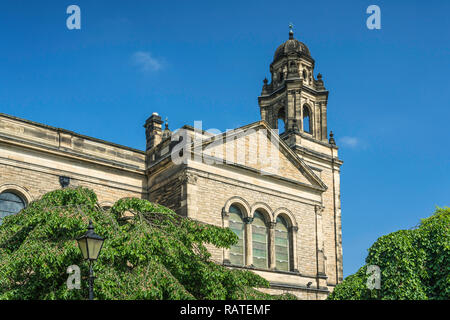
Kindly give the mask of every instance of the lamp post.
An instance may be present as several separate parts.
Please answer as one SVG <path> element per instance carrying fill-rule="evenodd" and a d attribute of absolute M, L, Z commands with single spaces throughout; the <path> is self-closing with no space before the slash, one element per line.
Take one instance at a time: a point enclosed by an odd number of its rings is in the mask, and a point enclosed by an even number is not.
<path fill-rule="evenodd" d="M 94 278 L 93 272 L 92 265 L 94 261 L 96 261 L 102 248 L 103 243 L 104 239 L 95 233 L 92 221 L 89 221 L 88 231 L 84 235 L 77 239 L 78 245 L 80 249 L 85 260 L 89 260 L 89 301 L 94 299 L 93 285 L 95 277 Z"/>

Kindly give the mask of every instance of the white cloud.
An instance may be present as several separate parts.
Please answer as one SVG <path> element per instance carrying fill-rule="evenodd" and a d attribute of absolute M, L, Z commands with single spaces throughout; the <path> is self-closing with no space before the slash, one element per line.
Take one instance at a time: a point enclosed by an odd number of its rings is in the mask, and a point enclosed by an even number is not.
<path fill-rule="evenodd" d="M 340 144 L 347 147 L 354 148 L 358 147 L 361 143 L 361 141 L 357 138 L 355 137 L 345 136 L 339 139 Z"/>
<path fill-rule="evenodd" d="M 141 71 L 146 72 L 158 71 L 158 70 L 162 69 L 163 65 L 161 61 L 155 58 L 148 52 L 140 51 L 136 51 L 132 56 L 132 60 L 135 65 L 139 67 Z"/>

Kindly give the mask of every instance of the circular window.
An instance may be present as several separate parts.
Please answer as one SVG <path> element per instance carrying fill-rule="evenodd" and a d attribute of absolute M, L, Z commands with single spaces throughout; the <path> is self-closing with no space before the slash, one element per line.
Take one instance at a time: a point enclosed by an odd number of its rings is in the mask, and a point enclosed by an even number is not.
<path fill-rule="evenodd" d="M 26 205 L 24 200 L 19 196 L 14 193 L 10 192 L 4 192 L 0 194 L 0 224 L 1 224 L 4 217 L 11 215 L 16 214 L 26 207 Z"/>

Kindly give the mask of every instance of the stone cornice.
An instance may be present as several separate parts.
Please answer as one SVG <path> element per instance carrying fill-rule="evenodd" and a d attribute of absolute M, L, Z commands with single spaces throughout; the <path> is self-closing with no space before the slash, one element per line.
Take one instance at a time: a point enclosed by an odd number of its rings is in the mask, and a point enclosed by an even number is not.
<path fill-rule="evenodd" d="M 286 84 L 289 83 L 294 83 L 300 80 L 294 79 L 287 79 L 282 85 L 275 90 L 265 95 L 261 95 L 258 97 L 258 101 L 264 100 L 270 98 L 274 95 L 278 94 L 283 93 L 288 90 L 303 90 L 315 96 L 324 96 L 328 97 L 329 93 L 329 91 L 327 90 L 323 90 L 319 91 L 312 88 L 308 86 L 302 85 L 300 88 L 296 89 L 288 89 Z M 300 81 L 302 81 L 301 78 Z"/>
<path fill-rule="evenodd" d="M 330 143 L 319 140 L 314 138 L 309 134 L 304 133 L 300 132 L 298 134 L 303 138 L 310 141 L 315 142 L 324 146 L 338 150 L 339 148 L 335 145 L 330 144 Z"/>
<path fill-rule="evenodd" d="M 242 269 L 254 271 L 260 271 L 269 273 L 289 275 L 294 276 L 314 279 L 318 278 L 325 279 L 323 275 L 318 274 L 317 276 L 308 276 L 304 275 L 297 271 L 285 271 L 266 269 L 258 268 L 254 267 L 244 266 L 235 265 L 227 263 L 223 263 L 224 266 L 234 269 Z M 294 289 L 301 290 L 316 291 L 320 292 L 329 293 L 329 289 L 326 287 L 313 288 L 305 286 L 285 283 L 275 282 L 270 282 L 270 286 L 273 288 Z"/>
<path fill-rule="evenodd" d="M 336 149 L 334 150 L 339 150 L 339 148 L 335 145 L 330 144 L 330 143 L 319 140 L 312 137 L 311 134 L 306 133 L 298 131 L 295 133 L 306 140 L 316 143 L 317 143 L 326 147 Z M 291 134 L 292 134 L 292 131 L 290 130 L 287 131 L 282 133 L 280 136 L 283 140 Z"/>
<path fill-rule="evenodd" d="M 291 284 L 274 282 L 270 282 L 270 287 L 273 288 L 278 288 L 287 290 L 291 289 L 304 290 L 316 292 L 321 292 L 326 293 L 328 294 L 330 292 L 328 288 L 327 287 L 311 288 L 312 287 L 309 288 L 305 286 Z"/>
<path fill-rule="evenodd" d="M 2 117 L 19 122 L 20 122 L 39 127 L 53 131 L 69 134 L 69 135 L 105 144 L 122 149 L 143 154 L 145 155 L 145 151 L 136 149 L 118 144 L 100 139 L 84 135 L 68 130 L 61 128 L 54 127 L 40 123 L 20 118 L 11 115 L 0 113 L 0 120 Z"/>
<path fill-rule="evenodd" d="M 291 57 L 294 56 L 295 56 L 295 60 L 299 59 L 303 59 L 309 61 L 312 65 L 314 68 L 315 64 L 315 60 L 310 56 L 301 52 L 296 52 L 298 53 L 291 53 L 291 56 L 289 57 L 286 55 L 283 56 L 278 59 L 274 60 L 270 65 L 270 68 L 277 67 L 275 66 L 280 65 L 293 58 Z"/>
<path fill-rule="evenodd" d="M 76 160 L 84 161 L 112 168 L 119 170 L 129 171 L 140 174 L 144 175 L 146 170 L 141 169 L 137 166 L 132 165 L 120 162 L 97 157 L 72 151 L 68 149 L 55 147 L 54 146 L 46 145 L 35 142 L 27 141 L 23 140 L 0 133 L 0 143 L 3 143 L 7 145 L 16 145 L 14 146 L 30 149 L 55 155 Z M 146 162 L 143 160 L 143 164 Z"/>
<path fill-rule="evenodd" d="M 40 165 L 23 162 L 16 160 L 4 158 L 0 157 L 0 163 L 6 164 L 9 166 L 20 168 L 20 169 L 31 170 L 58 177 L 62 175 L 66 175 L 72 178 L 77 180 L 104 186 L 110 188 L 123 190 L 125 191 L 138 192 L 142 194 L 146 194 L 145 187 L 141 186 L 132 185 L 120 182 L 120 183 L 106 179 L 101 178 L 73 172 L 60 169 L 56 169 Z M 142 174 L 142 180 L 146 177 Z"/>
<path fill-rule="evenodd" d="M 329 155 L 319 152 L 303 147 L 296 145 L 292 147 L 295 150 L 301 153 L 306 154 L 310 156 L 313 156 L 321 160 L 328 160 L 330 163 L 333 162 L 339 166 L 343 165 L 343 161 L 338 158 L 334 158 Z"/>

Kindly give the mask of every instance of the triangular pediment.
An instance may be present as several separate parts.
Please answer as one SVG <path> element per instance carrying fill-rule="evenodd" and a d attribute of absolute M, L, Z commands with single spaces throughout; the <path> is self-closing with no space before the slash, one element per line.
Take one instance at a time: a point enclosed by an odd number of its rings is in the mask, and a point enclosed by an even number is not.
<path fill-rule="evenodd" d="M 284 143 L 279 137 L 276 131 L 272 130 L 265 121 L 259 121 L 254 123 L 210 137 L 204 138 L 201 145 L 193 146 L 194 153 L 198 155 L 198 151 L 202 150 L 202 157 L 205 162 L 216 165 L 231 166 L 255 172 L 265 176 L 283 180 L 324 191 L 327 187 L 323 182 L 299 156 Z"/>

